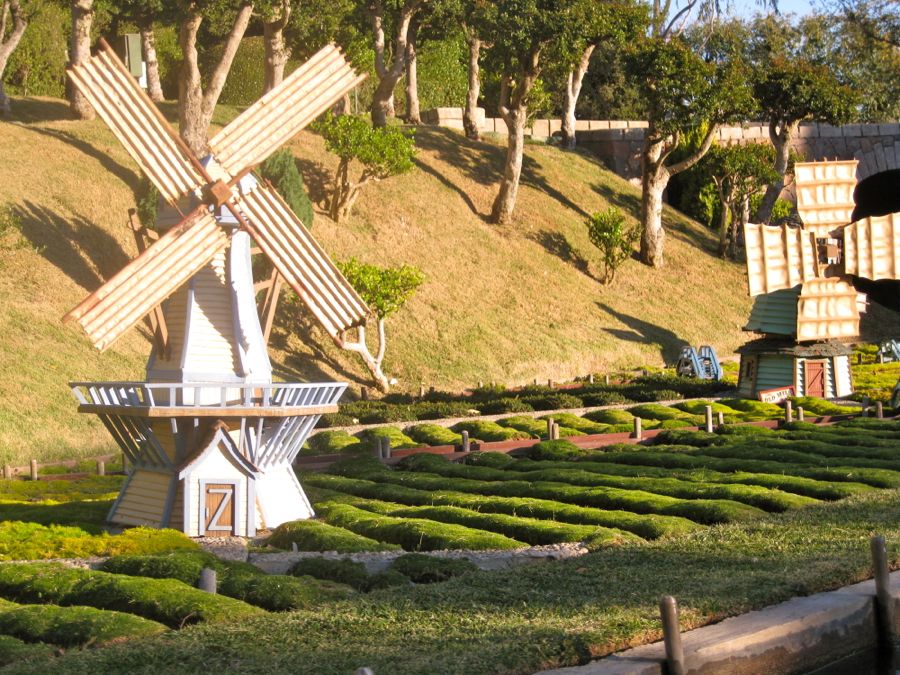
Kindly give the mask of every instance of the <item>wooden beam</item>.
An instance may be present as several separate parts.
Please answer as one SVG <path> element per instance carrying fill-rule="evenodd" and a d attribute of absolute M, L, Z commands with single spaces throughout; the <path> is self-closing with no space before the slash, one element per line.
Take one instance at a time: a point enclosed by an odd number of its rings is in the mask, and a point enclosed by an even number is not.
<path fill-rule="evenodd" d="M 242 418 L 274 418 L 308 416 L 337 413 L 339 409 L 337 405 L 292 406 L 180 406 L 132 406 L 93 404 L 80 404 L 77 412 L 96 414 L 146 418 L 189 418 L 212 417 L 223 419 Z"/>
<path fill-rule="evenodd" d="M 284 279 L 274 267 L 272 273 L 268 281 L 268 285 L 260 309 L 260 322 L 263 332 L 264 344 L 268 346 L 271 332 L 278 303 L 281 288 L 283 284 Z"/>
<path fill-rule="evenodd" d="M 171 349 L 167 324 L 161 306 L 157 305 L 144 319 L 153 334 L 158 353 L 164 360 L 171 357 Z M 150 230 L 140 222 L 135 209 L 129 209 L 129 224 L 136 242 L 139 253 L 143 253 L 148 247 L 148 242 L 152 243 L 160 238 L 158 232 Z"/>

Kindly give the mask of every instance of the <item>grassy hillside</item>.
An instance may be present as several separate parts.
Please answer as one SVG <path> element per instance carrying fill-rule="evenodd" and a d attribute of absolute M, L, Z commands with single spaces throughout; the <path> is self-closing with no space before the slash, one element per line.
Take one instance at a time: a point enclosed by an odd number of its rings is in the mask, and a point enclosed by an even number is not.
<path fill-rule="evenodd" d="M 587 373 L 674 360 L 682 344 L 713 344 L 726 359 L 745 338 L 740 331 L 749 310 L 743 267 L 715 258 L 711 234 L 674 211 L 666 211 L 668 267 L 658 272 L 630 260 L 610 287 L 595 280 L 595 257 L 583 225 L 584 216 L 613 204 L 635 216 L 639 192 L 589 157 L 542 145 L 528 145 L 515 225 L 500 227 L 486 223 L 505 149 L 497 142 L 472 143 L 450 130 L 420 129 L 417 167 L 411 174 L 366 188 L 350 220 L 338 226 L 318 212 L 313 233 L 337 259 L 356 256 L 370 263 L 418 265 L 428 280 L 402 312 L 390 320 L 386 371 L 409 390 L 421 384 L 460 389 L 481 380 L 515 384 L 536 378 L 560 380 Z M 144 329 L 133 331 L 101 355 L 75 327 L 61 324 L 60 317 L 135 254 L 125 214 L 133 205 L 138 169 L 101 121 L 71 121 L 64 102 L 44 99 L 16 99 L 12 123 L 0 124 L 0 205 L 8 205 L 0 227 L 0 463 L 89 454 L 109 449 L 106 433 L 93 418 L 78 417 L 66 381 L 86 379 L 141 379 L 150 342 Z M 336 349 L 299 306 L 284 302 L 271 345 L 278 376 L 288 379 L 337 378 L 360 382 L 365 372 L 353 357 Z M 314 200 L 322 206 L 329 175 L 335 164 L 318 136 L 303 132 L 291 145 Z M 876 320 L 889 331 L 893 326 L 876 312 Z M 220 110 L 220 123 L 235 112 Z"/>

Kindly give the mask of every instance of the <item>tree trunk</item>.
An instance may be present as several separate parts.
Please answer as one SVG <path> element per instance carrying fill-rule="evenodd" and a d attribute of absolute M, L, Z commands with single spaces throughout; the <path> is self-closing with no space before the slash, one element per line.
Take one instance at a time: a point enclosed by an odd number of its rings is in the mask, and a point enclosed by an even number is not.
<path fill-rule="evenodd" d="M 12 111 L 9 99 L 5 92 L 3 81 L 8 60 L 18 45 L 27 27 L 27 20 L 18 0 L 7 0 L 1 4 L 2 18 L 0 18 L 0 114 L 7 115 Z M 11 32 L 5 36 L 8 16 L 12 17 L 13 23 Z"/>
<path fill-rule="evenodd" d="M 272 20 L 264 23 L 265 68 L 264 83 L 264 94 L 280 84 L 284 77 L 284 71 L 291 54 L 291 49 L 285 45 L 284 30 L 290 18 L 291 8 L 289 0 L 284 0 Z"/>
<path fill-rule="evenodd" d="M 576 123 L 575 110 L 582 87 L 584 77 L 588 68 L 595 45 L 590 45 L 585 49 L 577 66 L 569 71 L 564 94 L 563 112 L 561 124 L 563 146 L 572 150 L 576 145 Z"/>
<path fill-rule="evenodd" d="M 791 141 L 799 126 L 799 121 L 786 122 L 780 124 L 775 120 L 771 120 L 769 126 L 769 135 L 776 152 L 775 168 L 780 177 L 768 186 L 754 220 L 759 223 L 768 223 L 771 217 L 774 206 L 784 187 L 785 179 L 789 161 Z"/>
<path fill-rule="evenodd" d="M 239 8 L 230 33 L 225 43 L 222 56 L 211 74 L 206 91 L 203 91 L 196 44 L 197 35 L 203 16 L 196 10 L 185 17 L 181 24 L 179 32 L 179 43 L 183 57 L 179 80 L 179 131 L 182 138 L 194 153 L 202 159 L 208 152 L 208 129 L 217 102 L 241 39 L 249 22 L 253 5 L 245 4 Z"/>
<path fill-rule="evenodd" d="M 152 22 L 141 26 L 140 31 L 144 60 L 146 65 L 147 92 L 152 101 L 158 102 L 163 101 L 164 97 L 160 80 L 158 59 L 155 44 L 155 37 Z"/>
<path fill-rule="evenodd" d="M 503 117 L 508 129 L 508 145 L 504 173 L 499 192 L 492 206 L 491 223 L 504 224 L 511 222 L 517 194 L 523 162 L 524 132 L 527 116 L 527 106 L 521 105 L 506 111 Z"/>
<path fill-rule="evenodd" d="M 662 198 L 670 176 L 665 166 L 661 163 L 652 163 L 646 162 L 642 177 L 642 196 L 640 216 L 642 231 L 640 251 L 641 262 L 656 268 L 662 267 L 664 263 L 663 257 L 665 233 L 663 228 L 661 219 L 663 202 Z"/>
<path fill-rule="evenodd" d="M 468 139 L 475 140 L 480 140 L 480 131 L 478 123 L 477 109 L 480 92 L 480 72 L 479 61 L 481 46 L 481 40 L 471 32 L 468 37 L 469 60 L 468 71 L 468 86 L 466 102 L 463 117 L 464 130 Z"/>
<path fill-rule="evenodd" d="M 373 0 L 369 7 L 374 37 L 375 67 L 379 81 L 373 96 L 371 114 L 374 127 L 386 127 L 387 118 L 394 115 L 393 91 L 405 71 L 408 33 L 411 21 L 423 0 L 404 0 L 397 22 L 397 31 L 393 43 L 393 59 L 389 68 L 386 64 L 385 55 L 385 41 L 382 0 Z"/>
<path fill-rule="evenodd" d="M 383 318 L 378 318 L 378 336 L 379 340 L 377 354 L 373 356 L 366 343 L 365 328 L 361 325 L 358 329 L 359 340 L 354 343 L 340 343 L 344 349 L 358 353 L 370 374 L 376 387 L 383 392 L 388 392 L 391 382 L 382 371 L 382 366 L 386 345 L 385 322 Z"/>
<path fill-rule="evenodd" d="M 93 0 L 72 0 L 71 5 L 72 32 L 71 36 L 69 60 L 70 65 L 80 65 L 90 57 L 91 33 L 93 14 Z M 72 111 L 79 119 L 86 120 L 95 118 L 95 112 L 85 97 L 70 83 L 68 88 L 70 105 Z"/>
<path fill-rule="evenodd" d="M 719 236 L 717 252 L 719 256 L 724 258 L 726 254 L 729 226 L 729 218 L 730 208 L 728 200 L 721 185 L 717 184 L 717 189 L 720 200 L 721 211 L 719 225 Z"/>
<path fill-rule="evenodd" d="M 417 71 L 417 54 L 416 50 L 417 30 L 417 23 L 414 22 L 410 29 L 406 50 L 406 103 L 407 107 L 406 118 L 407 123 L 413 125 L 421 125 L 420 108 L 418 94 Z"/>

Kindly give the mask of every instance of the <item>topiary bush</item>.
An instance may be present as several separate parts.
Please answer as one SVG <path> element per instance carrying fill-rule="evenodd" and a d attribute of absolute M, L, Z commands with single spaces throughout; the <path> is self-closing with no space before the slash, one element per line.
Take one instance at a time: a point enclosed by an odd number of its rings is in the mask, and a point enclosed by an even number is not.
<path fill-rule="evenodd" d="M 535 410 L 532 405 L 518 397 L 505 397 L 490 401 L 486 401 L 478 406 L 482 414 L 489 415 L 522 412 L 529 412 Z"/>
<path fill-rule="evenodd" d="M 419 584 L 436 583 L 445 581 L 451 578 L 478 571 L 477 565 L 466 559 L 442 558 L 420 554 L 407 554 L 396 558 L 391 565 L 391 569 L 402 574 L 413 582 Z"/>
<path fill-rule="evenodd" d="M 458 423 L 450 428 L 455 432 L 460 433 L 464 430 L 468 432 L 471 439 L 475 439 L 486 442 L 491 442 L 513 440 L 526 439 L 530 438 L 530 434 L 510 428 L 503 427 L 497 423 L 483 420 L 475 420 L 471 421 L 465 421 Z"/>
<path fill-rule="evenodd" d="M 0 635 L 0 667 L 15 663 L 22 663 L 42 659 L 50 659 L 56 655 L 56 650 L 52 645 L 41 642 L 26 642 L 10 635 Z"/>
<path fill-rule="evenodd" d="M 564 439 L 543 441 L 532 446 L 528 450 L 526 456 L 531 459 L 539 461 L 548 460 L 565 460 L 589 454 L 589 451 L 583 449 Z"/>
<path fill-rule="evenodd" d="M 301 452 L 305 455 L 313 455 L 345 453 L 350 454 L 371 449 L 368 445 L 360 442 L 360 439 L 342 430 L 325 430 L 317 433 L 309 438 Z"/>
<path fill-rule="evenodd" d="M 589 392 L 584 393 L 580 396 L 585 406 L 602 406 L 622 404 L 629 402 L 627 398 L 619 392 L 605 391 Z"/>
<path fill-rule="evenodd" d="M 663 431 L 652 439 L 652 445 L 688 445 L 696 447 L 707 447 L 717 445 L 723 445 L 729 442 L 725 437 L 715 433 L 710 433 L 703 431 L 689 431 L 676 429 Z"/>
<path fill-rule="evenodd" d="M 459 434 L 447 428 L 434 424 L 418 424 L 405 428 L 404 433 L 418 443 L 430 446 L 447 445 L 455 445 L 462 442 L 462 436 Z"/>
<path fill-rule="evenodd" d="M 346 559 L 333 560 L 322 558 L 306 558 L 298 561 L 288 570 L 288 574 L 296 577 L 307 576 L 322 580 L 330 581 L 349 586 L 359 591 L 366 591 L 369 577 L 364 564 Z"/>
<path fill-rule="evenodd" d="M 627 425 L 631 429 L 635 415 L 626 410 L 618 409 L 612 409 L 608 410 L 601 410 L 588 412 L 584 416 L 585 419 L 598 423 L 612 425 Z"/>
<path fill-rule="evenodd" d="M 532 406 L 534 410 L 559 410 L 579 408 L 585 407 L 582 399 L 571 394 L 563 393 L 552 393 L 548 395 L 523 397 L 523 400 Z"/>
<path fill-rule="evenodd" d="M 626 218 L 616 207 L 610 207 L 607 211 L 594 213 L 585 222 L 589 238 L 594 245 L 600 252 L 603 265 L 603 273 L 600 280 L 603 284 L 611 283 L 618 269 L 631 255 L 632 249 L 640 234 L 640 228 L 635 224 L 626 225 Z"/>
<path fill-rule="evenodd" d="M 517 460 L 505 453 L 497 452 L 483 452 L 479 451 L 470 453 L 463 458 L 466 465 L 481 466 L 498 469 L 503 469 L 515 464 Z"/>
<path fill-rule="evenodd" d="M 300 551 L 335 551 L 339 553 L 349 553 L 371 551 L 398 550 L 399 546 L 375 540 L 317 520 L 299 520 L 284 523 L 278 526 L 265 541 L 267 545 L 290 551 L 294 543 Z"/>
<path fill-rule="evenodd" d="M 577 430 L 585 434 L 603 434 L 608 432 L 610 425 L 596 422 L 586 418 L 569 413 L 555 413 L 539 418 L 542 420 L 552 419 L 562 427 L 566 427 Z"/>
<path fill-rule="evenodd" d="M 405 435 L 399 428 L 390 426 L 385 426 L 366 429 L 358 433 L 357 437 L 371 448 L 376 448 L 377 439 L 384 438 L 388 439 L 392 448 L 413 448 L 421 445 L 411 438 Z"/>
<path fill-rule="evenodd" d="M 468 417 L 478 414 L 478 410 L 474 409 L 470 403 L 466 402 L 430 401 L 421 401 L 410 405 L 410 410 L 414 418 L 418 420 L 443 419 L 445 418 Z"/>

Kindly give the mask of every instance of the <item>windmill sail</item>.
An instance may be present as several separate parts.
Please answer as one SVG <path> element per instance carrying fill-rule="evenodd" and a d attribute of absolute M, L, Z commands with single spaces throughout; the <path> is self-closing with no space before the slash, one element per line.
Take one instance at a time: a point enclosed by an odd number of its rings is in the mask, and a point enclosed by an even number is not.
<path fill-rule="evenodd" d="M 799 228 L 783 225 L 779 227 L 747 223 L 744 228 L 747 256 L 747 270 L 751 297 L 766 293 L 791 288 L 819 276 L 820 271 L 814 234 Z"/>
<path fill-rule="evenodd" d="M 191 153 L 107 43 L 101 40 L 97 53 L 84 63 L 70 67 L 68 72 L 71 79 L 167 201 L 173 205 L 181 197 L 210 181 Z"/>
<path fill-rule="evenodd" d="M 844 268 L 846 273 L 874 280 L 900 278 L 900 213 L 893 213 L 886 216 L 866 218 L 850 224 L 843 228 L 844 238 Z"/>
<path fill-rule="evenodd" d="M 826 237 L 837 228 L 845 225 L 851 221 L 854 207 L 853 193 L 856 183 L 857 160 L 840 161 L 796 163 L 794 168 L 797 204 L 797 209 L 806 230 L 814 233 L 818 237 Z"/>

